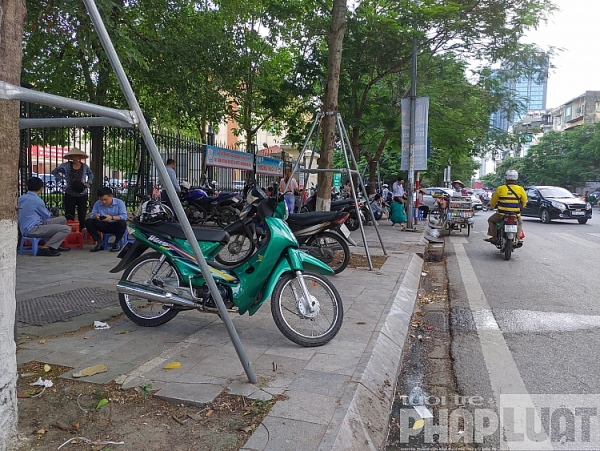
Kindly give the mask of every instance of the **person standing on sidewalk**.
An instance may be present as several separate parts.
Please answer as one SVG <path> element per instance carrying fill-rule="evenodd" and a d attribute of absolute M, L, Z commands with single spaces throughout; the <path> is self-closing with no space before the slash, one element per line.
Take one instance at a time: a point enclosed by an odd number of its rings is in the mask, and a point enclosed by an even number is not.
<path fill-rule="evenodd" d="M 289 214 L 293 214 L 295 210 L 295 194 L 298 189 L 297 181 L 293 178 L 291 178 L 291 171 L 288 167 L 285 171 L 284 176 L 280 181 L 279 191 L 284 195 L 284 200 L 286 204 Z"/>
<path fill-rule="evenodd" d="M 91 252 L 97 252 L 103 249 L 99 232 L 106 233 L 111 233 L 115 235 L 115 239 L 110 252 L 116 252 L 121 250 L 120 242 L 126 230 L 127 209 L 123 201 L 114 197 L 112 190 L 108 187 L 103 187 L 97 191 L 98 201 L 95 203 L 89 218 L 85 222 L 86 228 L 96 245 L 91 249 Z"/>
<path fill-rule="evenodd" d="M 77 219 L 79 222 L 81 231 L 85 226 L 85 219 L 87 214 L 88 196 L 88 189 L 93 182 L 94 176 L 88 165 L 81 161 L 88 157 L 84 152 L 77 148 L 73 147 L 62 157 L 69 160 L 51 171 L 51 174 L 60 179 L 65 181 L 66 186 L 63 198 L 63 204 L 66 216 L 75 219 L 75 211 L 77 208 Z"/>
<path fill-rule="evenodd" d="M 166 169 L 169 177 L 169 181 L 164 181 L 159 178 L 160 183 L 163 188 L 161 191 L 161 200 L 170 208 L 173 213 L 174 220 L 177 220 L 174 208 L 172 203 L 165 188 L 166 183 L 171 183 L 174 187 L 178 195 L 181 193 L 181 188 L 179 183 L 177 177 L 175 170 L 176 164 L 174 159 L 170 158 L 166 160 Z"/>
<path fill-rule="evenodd" d="M 402 176 L 398 176 L 397 181 L 393 183 L 392 190 L 393 198 L 398 200 L 399 202 L 403 202 L 404 200 L 405 192 L 403 184 L 404 184 L 404 180 Z"/>
<path fill-rule="evenodd" d="M 61 246 L 61 244 L 71 232 L 71 227 L 67 225 L 67 219 L 63 216 L 52 218 L 44 202 L 39 196 L 44 188 L 44 181 L 37 177 L 32 177 L 27 182 L 27 187 L 28 191 L 18 199 L 18 225 L 22 235 L 34 238 L 42 238 L 46 240 L 45 245 L 39 248 L 37 255 L 42 256 L 60 256 L 62 252 L 66 252 L 71 249 Z"/>

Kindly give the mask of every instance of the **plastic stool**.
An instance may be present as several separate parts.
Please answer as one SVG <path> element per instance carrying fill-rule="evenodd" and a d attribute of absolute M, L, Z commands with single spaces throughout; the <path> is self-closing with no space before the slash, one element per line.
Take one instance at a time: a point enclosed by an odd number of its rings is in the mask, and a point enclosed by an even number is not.
<path fill-rule="evenodd" d="M 67 225 L 71 227 L 71 232 L 81 232 L 79 228 L 80 228 L 80 225 L 78 221 L 67 221 Z"/>
<path fill-rule="evenodd" d="M 115 237 L 115 234 L 111 233 L 104 233 L 103 240 L 103 246 L 104 250 L 107 250 L 109 246 L 110 246 L 115 243 L 109 243 L 109 238 L 111 237 Z M 126 229 L 125 232 L 119 243 L 122 248 L 128 241 L 128 233 Z"/>
<path fill-rule="evenodd" d="M 20 243 L 19 250 L 19 255 L 21 255 L 25 252 L 31 252 L 33 256 L 37 256 L 40 240 L 45 242 L 45 238 L 41 238 L 22 236 Z M 27 249 L 23 249 L 27 241 L 31 244 L 31 250 Z"/>
<path fill-rule="evenodd" d="M 81 231 L 83 238 L 83 242 L 86 243 L 88 242 L 93 244 L 94 243 L 94 239 L 93 238 L 88 232 L 86 228 L 85 228 Z M 103 233 L 99 232 L 101 238 L 102 238 L 102 234 Z"/>
<path fill-rule="evenodd" d="M 78 248 L 83 249 L 83 234 L 80 232 L 71 232 L 66 238 L 63 242 L 61 246 L 71 248 Z"/>

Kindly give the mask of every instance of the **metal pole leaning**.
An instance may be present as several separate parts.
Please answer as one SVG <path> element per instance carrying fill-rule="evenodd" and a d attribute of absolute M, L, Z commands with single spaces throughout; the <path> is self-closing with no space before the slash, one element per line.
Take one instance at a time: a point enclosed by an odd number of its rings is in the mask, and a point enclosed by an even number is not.
<path fill-rule="evenodd" d="M 387 252 L 384 245 L 378 226 L 378 224 L 374 217 L 372 210 L 369 205 L 368 211 L 369 212 L 383 251 L 387 257 Z M 350 141 L 345 128 L 341 115 L 338 114 L 339 122 L 339 126 L 341 131 L 342 137 L 342 142 L 346 141 L 349 148 L 350 148 Z M 368 203 L 368 196 L 362 179 L 359 173 L 359 180 L 361 184 L 363 193 Z M 350 155 L 354 165 L 358 170 L 358 165 L 354 155 L 350 149 Z"/>
<path fill-rule="evenodd" d="M 242 346 L 241 342 L 225 306 L 223 300 L 204 257 L 200 249 L 191 226 L 173 185 L 167 182 L 165 188 L 180 221 L 185 235 L 192 249 L 198 264 L 215 301 L 222 319 L 226 326 L 229 335 L 248 378 L 251 383 L 256 384 L 257 379 Z M 143 114 L 126 75 L 96 6 L 93 0 L 83 0 L 88 12 L 123 91 L 129 106 L 139 118 L 143 118 Z M 151 154 L 162 180 L 170 179 L 149 128 L 145 120 L 140 120 L 139 127 L 143 138 Z"/>
<path fill-rule="evenodd" d="M 352 197 L 355 203 L 356 214 L 360 229 L 370 270 L 373 270 L 373 266 L 364 228 L 360 215 L 359 204 L 356 194 L 353 178 L 350 175 L 349 179 L 351 186 Z M 342 152 L 343 153 L 348 173 L 350 173 L 350 165 L 347 152 L 352 149 L 346 146 L 345 131 L 343 128 L 343 124 L 341 121 L 341 116 L 338 112 L 336 115 L 336 124 L 340 133 Z M 360 174 L 357 167 L 357 173 L 360 183 Z"/>

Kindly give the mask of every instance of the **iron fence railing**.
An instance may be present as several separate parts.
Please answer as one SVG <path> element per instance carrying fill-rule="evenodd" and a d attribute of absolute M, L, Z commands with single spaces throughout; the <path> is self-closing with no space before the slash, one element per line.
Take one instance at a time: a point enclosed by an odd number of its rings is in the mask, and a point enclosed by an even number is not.
<path fill-rule="evenodd" d="M 19 194 L 26 192 L 26 181 L 32 176 L 38 176 L 44 180 L 46 188 L 42 196 L 49 208 L 62 212 L 62 199 L 66 185 L 50 174 L 52 170 L 66 161 L 63 157 L 71 147 L 77 147 L 90 156 L 85 160 L 94 173 L 94 181 L 90 190 L 90 205 L 96 198 L 95 193 L 101 186 L 109 186 L 118 198 L 122 199 L 130 209 L 136 209 L 142 199 L 156 195 L 160 183 L 155 166 L 137 128 L 101 127 L 55 127 L 23 129 L 21 133 L 21 146 L 19 162 Z M 176 161 L 176 172 L 180 181 L 187 181 L 193 186 L 200 186 L 206 182 L 215 182 L 219 190 L 241 191 L 253 171 L 218 167 L 204 167 L 205 150 L 206 144 L 178 133 L 172 134 L 154 132 L 153 137 L 164 161 L 171 158 Z M 60 116 L 56 111 L 37 110 L 32 114 L 27 103 L 22 103 L 22 117 L 47 117 L 53 114 Z M 282 175 L 257 175 L 256 180 L 264 188 L 280 181 Z M 286 159 L 283 168 L 292 167 L 293 159 Z M 101 163 L 92 159 L 101 155 Z"/>

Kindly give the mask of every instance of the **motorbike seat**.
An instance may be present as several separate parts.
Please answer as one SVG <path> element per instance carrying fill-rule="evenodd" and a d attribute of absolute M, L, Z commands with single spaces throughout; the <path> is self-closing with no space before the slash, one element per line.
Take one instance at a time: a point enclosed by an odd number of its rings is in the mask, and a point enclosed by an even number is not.
<path fill-rule="evenodd" d="M 150 233 L 155 233 L 168 235 L 174 238 L 186 239 L 183 229 L 180 223 L 170 222 L 163 222 L 158 224 L 152 225 L 139 223 L 135 224 L 141 229 Z M 229 243 L 229 235 L 226 231 L 218 229 L 194 227 L 192 229 L 198 241 L 217 242 L 224 244 Z"/>
<path fill-rule="evenodd" d="M 354 200 L 350 199 L 342 199 L 340 200 L 332 201 L 331 204 L 331 208 L 334 209 L 353 204 L 354 202 Z"/>
<path fill-rule="evenodd" d="M 330 221 L 330 222 L 336 219 L 341 215 L 345 214 L 338 211 L 317 211 L 319 212 L 298 213 L 289 215 L 287 221 L 286 221 L 292 230 L 296 226 L 307 226 L 314 225 L 325 222 Z"/>

